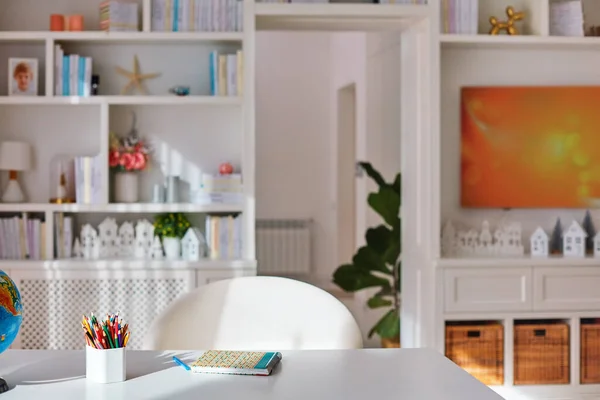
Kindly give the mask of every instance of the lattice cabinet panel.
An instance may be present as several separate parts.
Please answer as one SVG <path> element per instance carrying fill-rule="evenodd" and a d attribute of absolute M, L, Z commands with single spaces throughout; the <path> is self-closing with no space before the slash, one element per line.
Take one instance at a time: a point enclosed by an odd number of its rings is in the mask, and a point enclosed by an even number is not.
<path fill-rule="evenodd" d="M 20 290 L 24 309 L 23 321 L 18 340 L 15 345 L 23 349 L 79 349 L 84 347 L 85 343 L 80 322 L 83 314 L 89 315 L 91 311 L 99 316 L 111 312 L 118 312 L 130 325 L 131 337 L 127 348 L 140 349 L 148 329 L 149 325 L 158 313 L 164 310 L 170 303 L 181 295 L 193 289 L 195 285 L 195 271 L 155 271 L 14 271 L 11 276 Z"/>

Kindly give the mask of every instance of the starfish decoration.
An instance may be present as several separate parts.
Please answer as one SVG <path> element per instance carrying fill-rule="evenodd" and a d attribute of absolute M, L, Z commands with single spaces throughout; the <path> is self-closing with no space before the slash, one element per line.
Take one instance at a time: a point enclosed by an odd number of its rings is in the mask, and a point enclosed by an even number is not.
<path fill-rule="evenodd" d="M 122 96 L 127 93 L 132 89 L 136 89 L 143 94 L 145 95 L 149 94 L 143 84 L 143 80 L 150 79 L 160 76 L 160 73 L 156 73 L 142 74 L 140 71 L 140 67 L 137 55 L 134 58 L 133 71 L 128 71 L 120 67 L 116 66 L 116 71 L 120 74 L 130 79 L 126 86 L 125 85 L 121 91 Z"/>

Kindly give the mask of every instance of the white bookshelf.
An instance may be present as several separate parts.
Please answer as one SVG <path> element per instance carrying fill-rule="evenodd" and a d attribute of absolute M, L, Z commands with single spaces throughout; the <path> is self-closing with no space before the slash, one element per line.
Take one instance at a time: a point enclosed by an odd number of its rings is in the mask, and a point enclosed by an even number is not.
<path fill-rule="evenodd" d="M 431 206 L 423 210 L 421 218 L 428 212 L 433 215 L 431 234 L 435 236 L 428 249 L 431 265 L 431 281 L 436 294 L 435 299 L 423 299 L 422 307 L 431 307 L 428 316 L 432 316 L 434 322 L 425 322 L 421 329 L 433 328 L 436 332 L 434 342 L 439 351 L 444 351 L 445 323 L 451 321 L 498 321 L 504 325 L 504 385 L 493 388 L 508 400 L 561 398 L 576 399 L 600 398 L 600 385 L 580 384 L 581 319 L 600 317 L 600 307 L 595 291 L 586 287 L 600 279 L 600 258 L 533 257 L 528 254 L 520 257 L 458 258 L 442 258 L 439 238 L 443 224 L 448 220 L 475 228 L 485 219 L 493 225 L 504 219 L 521 222 L 523 229 L 523 242 L 528 249 L 530 235 L 539 225 L 549 233 L 558 217 L 565 225 L 574 220 L 581 222 L 586 210 L 533 209 L 529 210 L 465 209 L 460 208 L 460 88 L 470 86 L 599 86 L 597 66 L 600 61 L 596 51 L 600 45 L 600 37 L 562 37 L 549 35 L 549 13 L 551 0 L 479 0 L 478 35 L 444 34 L 441 28 L 431 35 L 439 54 L 439 64 L 434 71 L 439 73 L 440 81 L 434 84 L 432 100 L 440 104 L 439 116 L 440 126 L 432 132 L 430 153 L 440 164 L 430 160 L 432 181 L 429 191 L 435 194 Z M 560 320 L 569 323 L 569 364 L 570 384 L 514 386 L 514 344 L 513 328 L 515 323 L 523 320 Z M 517 24 L 521 35 L 487 35 L 490 26 L 488 19 L 493 15 L 505 20 L 505 9 L 508 5 L 526 13 L 525 21 Z M 600 215 L 592 209 L 592 218 L 597 222 Z M 442 11 L 437 5 L 436 15 Z"/>
<path fill-rule="evenodd" d="M 140 12 L 140 32 L 98 32 L 98 3 L 83 4 L 69 0 L 58 5 L 41 4 L 27 0 L 20 4 L 10 6 L 11 18 L 5 12 L 0 18 L 0 114 L 3 123 L 0 129 L 0 140 L 18 139 L 29 142 L 33 147 L 35 163 L 32 170 L 21 174 L 20 181 L 28 198 L 25 204 L 0 204 L 0 213 L 11 215 L 24 212 L 45 214 L 48 234 L 53 235 L 52 219 L 54 213 L 69 213 L 77 215 L 79 225 L 89 218 L 95 220 L 103 215 L 127 219 L 169 212 L 191 213 L 192 217 L 210 214 L 241 214 L 244 221 L 244 246 L 242 260 L 211 260 L 195 263 L 180 262 L 178 268 L 209 268 L 226 265 L 255 268 L 254 231 L 254 135 L 253 56 L 254 42 L 253 15 L 246 16 L 247 29 L 237 32 L 150 32 L 151 1 L 138 0 Z M 242 173 L 245 185 L 243 199 L 237 204 L 192 204 L 183 195 L 181 204 L 150 204 L 152 186 L 161 180 L 168 162 L 160 158 L 165 146 L 169 152 L 176 152 L 203 172 L 216 173 L 221 162 L 229 161 Z M 139 134 L 159 147 L 153 155 L 157 163 L 141 175 L 141 204 L 112 204 L 107 160 L 109 131 L 124 133 L 130 128 L 132 110 L 137 115 Z M 103 160 L 103 202 L 99 204 L 48 204 L 49 162 L 60 154 L 77 155 L 100 154 Z M 60 45 L 68 52 L 93 57 L 94 73 L 100 75 L 100 95 L 91 97 L 55 96 L 53 62 L 55 45 Z M 228 54 L 238 49 L 244 50 L 245 96 L 211 96 L 209 92 L 209 53 L 214 50 Z M 29 57 L 38 59 L 38 97 L 7 97 L 7 61 L 9 57 Z M 134 55 L 138 56 L 143 72 L 161 72 L 161 78 L 146 82 L 150 95 L 120 95 L 119 89 L 127 82 L 114 72 L 114 66 L 131 69 Z M 51 13 L 84 14 L 85 32 L 48 32 L 49 17 Z M 191 85 L 191 96 L 179 97 L 168 93 L 168 87 L 185 84 Z M 19 260 L 15 265 L 46 268 L 52 260 L 41 262 Z M 120 268 L 117 261 L 105 262 L 101 260 L 85 263 L 99 267 Z M 173 262 L 154 261 L 151 268 L 173 268 Z M 70 262 L 61 260 L 57 264 L 69 269 Z M 37 10 L 25 17 L 25 11 L 34 6 Z M 0 185 L 4 185 L 6 178 L 3 172 Z"/>

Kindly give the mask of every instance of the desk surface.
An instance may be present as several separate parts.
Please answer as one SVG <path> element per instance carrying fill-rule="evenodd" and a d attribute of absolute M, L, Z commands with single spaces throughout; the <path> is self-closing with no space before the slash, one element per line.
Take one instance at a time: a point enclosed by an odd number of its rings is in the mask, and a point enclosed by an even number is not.
<path fill-rule="evenodd" d="M 190 373 L 172 362 L 172 354 L 188 361 L 193 359 L 197 352 L 167 352 L 127 351 L 127 382 L 111 384 L 97 384 L 85 381 L 85 351 L 40 351 L 10 350 L 0 355 L 0 375 L 6 379 L 12 390 L 1 395 L 1 400 L 20 399 L 78 399 L 82 400 L 111 399 L 183 400 L 187 399 L 300 400 L 336 399 L 359 400 L 400 398 L 406 400 L 502 400 L 499 396 L 435 351 L 424 349 L 380 350 L 304 351 L 284 352 L 282 363 L 270 377 L 239 376 Z"/>

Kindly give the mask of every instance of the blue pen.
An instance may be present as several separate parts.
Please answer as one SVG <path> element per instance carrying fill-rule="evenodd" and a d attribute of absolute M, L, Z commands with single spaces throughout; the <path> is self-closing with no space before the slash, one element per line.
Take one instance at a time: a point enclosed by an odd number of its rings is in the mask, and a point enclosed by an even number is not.
<path fill-rule="evenodd" d="M 173 360 L 174 362 L 182 367 L 188 371 L 192 370 L 191 369 L 190 367 L 181 360 L 175 356 L 173 356 Z"/>

